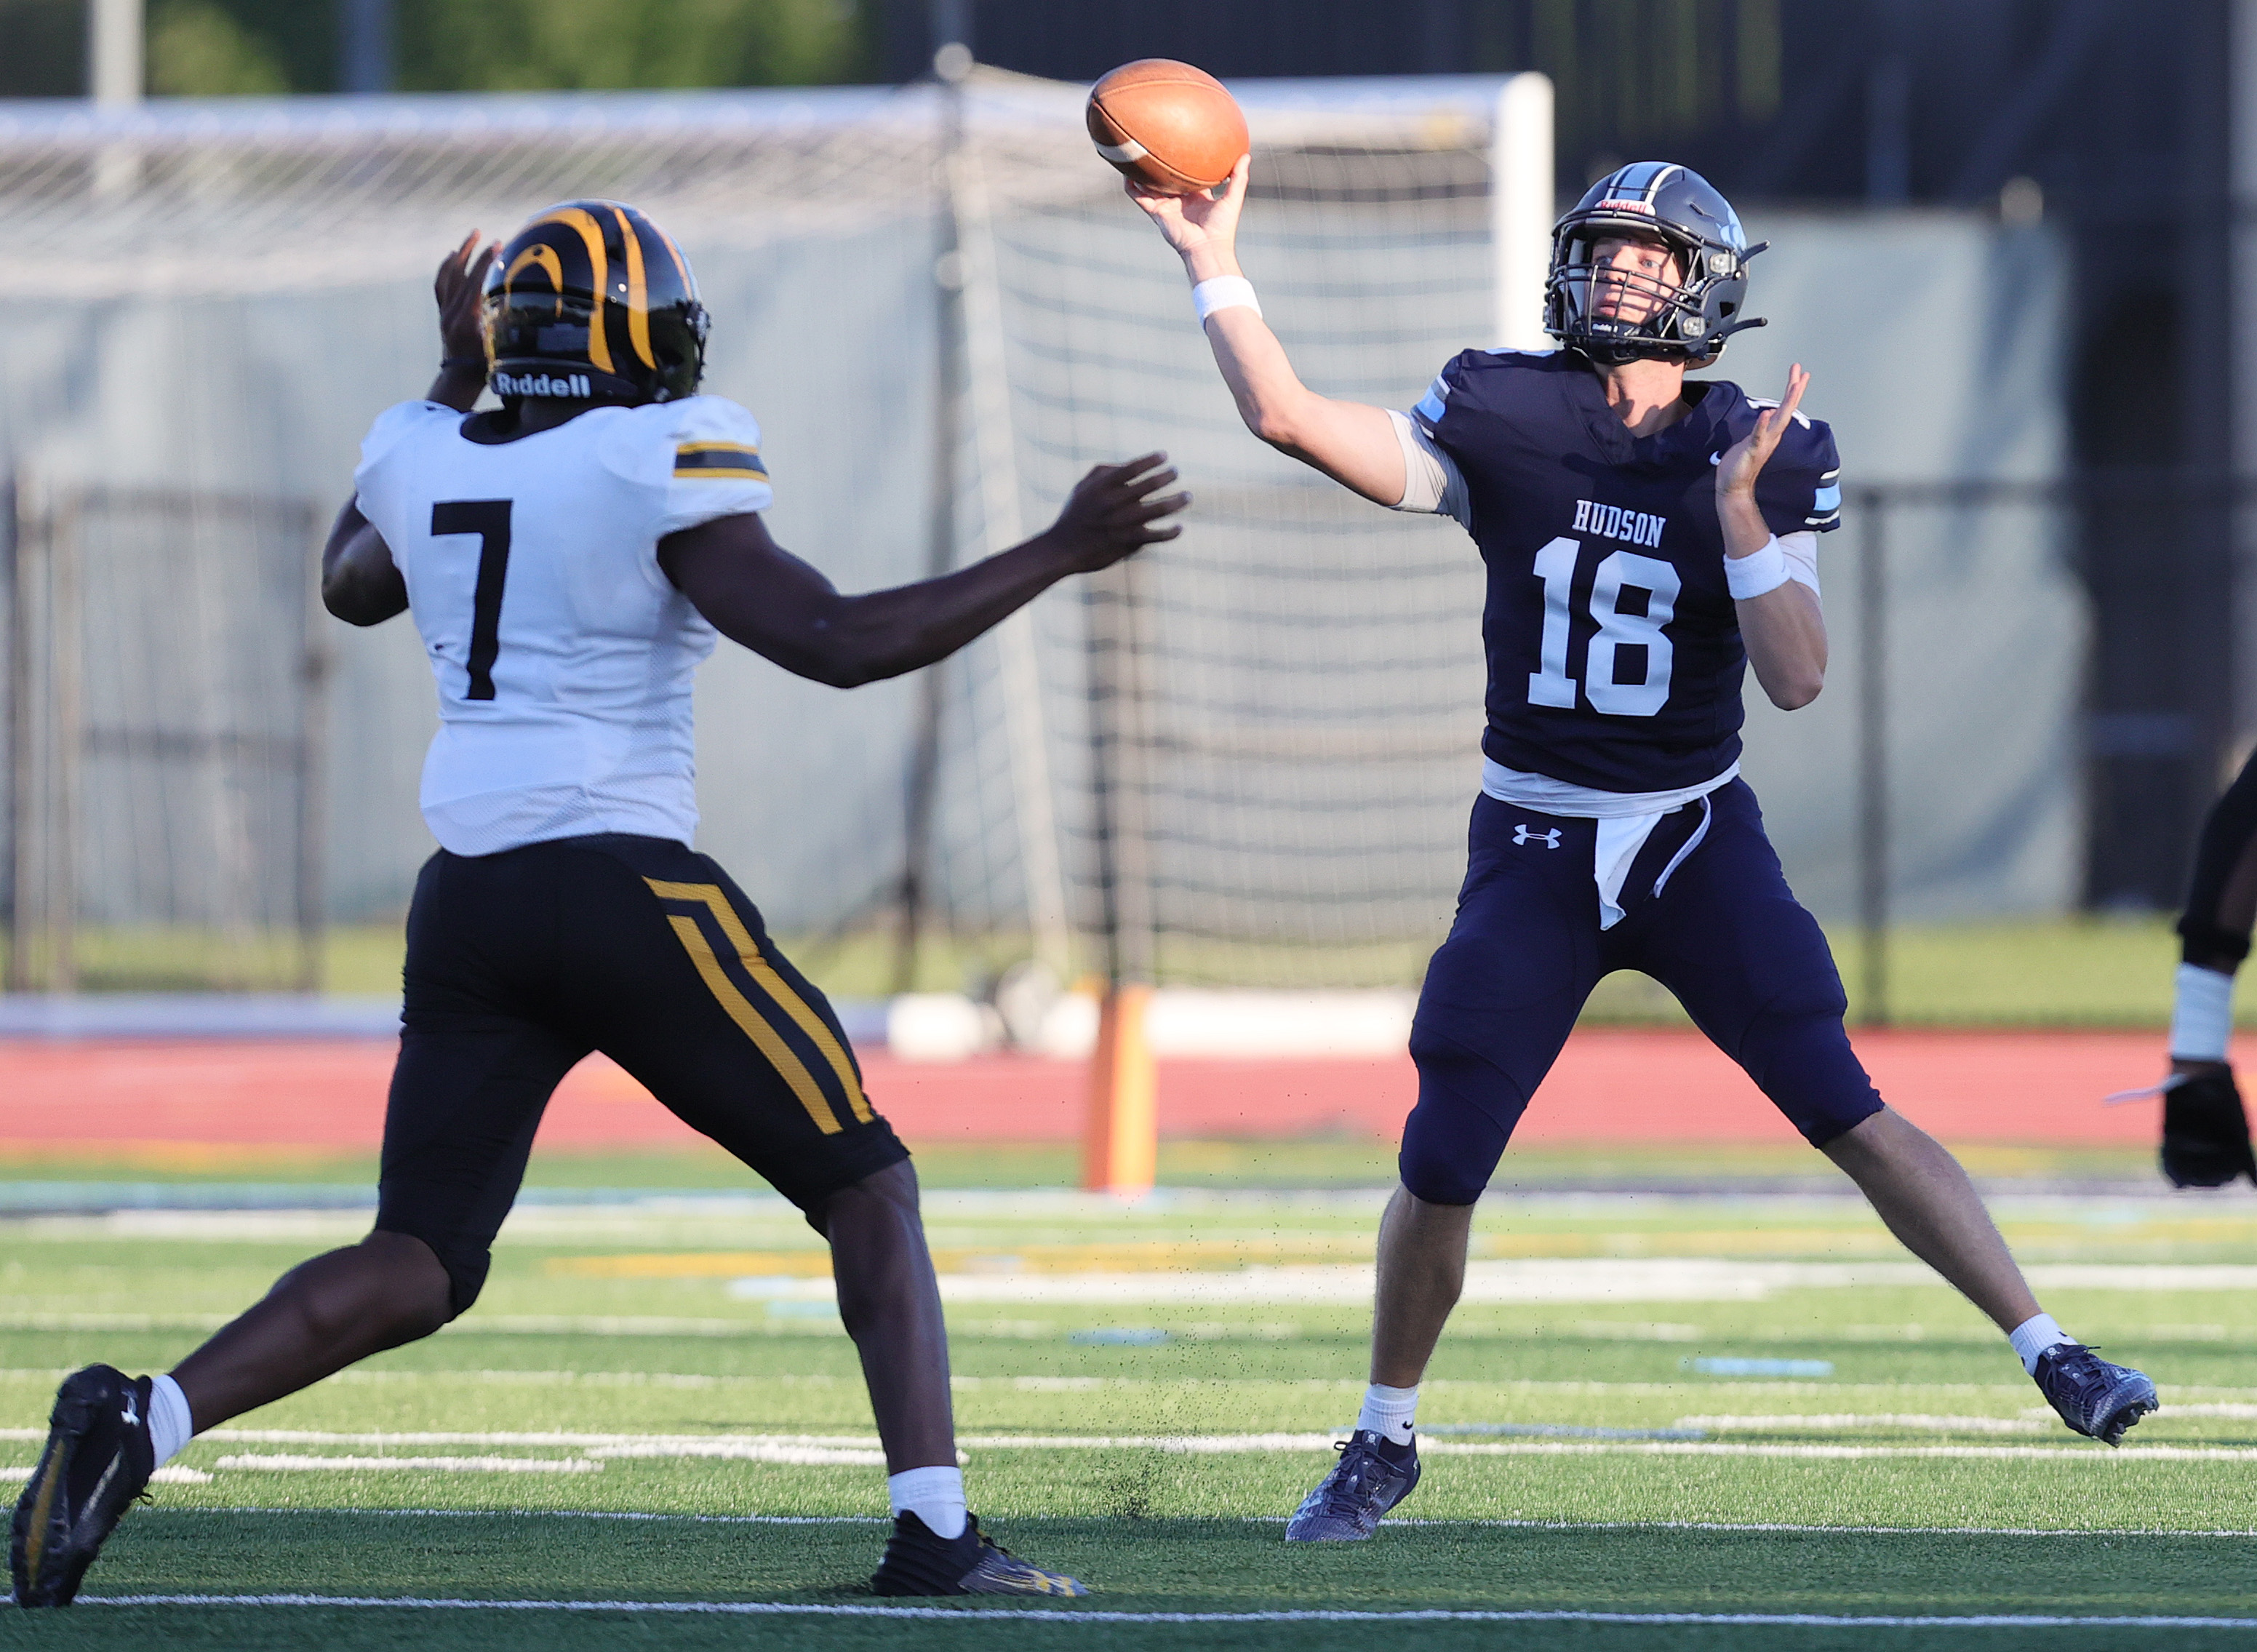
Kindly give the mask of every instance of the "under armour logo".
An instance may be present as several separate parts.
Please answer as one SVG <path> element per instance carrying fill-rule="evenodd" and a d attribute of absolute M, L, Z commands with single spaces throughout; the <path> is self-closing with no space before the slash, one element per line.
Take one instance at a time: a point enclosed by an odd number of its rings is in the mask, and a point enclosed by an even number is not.
<path fill-rule="evenodd" d="M 1560 847 L 1561 828 L 1554 828 L 1540 833 L 1534 832 L 1525 823 L 1516 823 L 1514 842 L 1518 847 L 1539 841 L 1548 849 L 1556 850 Z"/>

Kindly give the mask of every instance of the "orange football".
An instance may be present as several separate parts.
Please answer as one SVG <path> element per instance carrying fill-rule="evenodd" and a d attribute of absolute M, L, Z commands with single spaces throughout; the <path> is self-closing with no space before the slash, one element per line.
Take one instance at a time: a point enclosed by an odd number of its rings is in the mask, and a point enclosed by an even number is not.
<path fill-rule="evenodd" d="M 1208 189 L 1228 178 L 1239 158 L 1249 151 L 1248 124 L 1235 100 L 1219 81 L 1192 65 L 1171 60 L 1147 58 L 1107 72 L 1093 88 L 1086 108 L 1086 127 L 1100 154 L 1120 171 L 1151 188 L 1167 194 L 1185 195 Z"/>

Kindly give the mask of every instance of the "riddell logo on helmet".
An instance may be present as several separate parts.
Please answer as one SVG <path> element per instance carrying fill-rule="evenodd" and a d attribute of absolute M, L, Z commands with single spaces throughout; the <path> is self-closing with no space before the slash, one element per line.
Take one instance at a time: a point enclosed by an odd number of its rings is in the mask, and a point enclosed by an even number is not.
<path fill-rule="evenodd" d="M 587 399 L 592 394 L 590 377 L 583 373 L 553 375 L 496 372 L 492 376 L 492 386 L 498 395 Z"/>
<path fill-rule="evenodd" d="M 1603 211 L 1626 211 L 1651 217 L 1656 216 L 1655 209 L 1651 204 L 1643 202 L 1628 200 L 1607 199 L 1600 201 L 1593 210 Z"/>

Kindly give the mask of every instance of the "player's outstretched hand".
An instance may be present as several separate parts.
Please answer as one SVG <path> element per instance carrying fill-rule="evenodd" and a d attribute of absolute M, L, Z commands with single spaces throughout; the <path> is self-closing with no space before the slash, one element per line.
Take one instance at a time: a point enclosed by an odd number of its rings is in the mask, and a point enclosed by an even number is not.
<path fill-rule="evenodd" d="M 1791 367 L 1785 392 L 1778 406 L 1762 410 L 1750 433 L 1724 453 L 1718 462 L 1716 482 L 1718 493 L 1752 493 L 1758 474 L 1774 452 L 1797 408 L 1811 377 L 1798 363 Z"/>
<path fill-rule="evenodd" d="M 1189 504 L 1189 493 L 1158 493 L 1178 479 L 1164 452 L 1151 452 L 1119 464 L 1094 466 L 1078 484 L 1046 536 L 1079 571 L 1093 571 L 1113 564 L 1150 544 L 1173 539 L 1181 532 L 1180 525 L 1164 521 Z"/>
<path fill-rule="evenodd" d="M 479 231 L 474 230 L 440 264 L 435 281 L 435 295 L 439 311 L 443 351 L 447 359 L 484 356 L 485 349 L 480 310 L 484 281 L 499 248 L 499 242 L 479 248 Z"/>
<path fill-rule="evenodd" d="M 1250 156 L 1241 156 L 1229 178 L 1212 191 L 1186 195 L 1164 194 L 1143 186 L 1134 178 L 1124 179 L 1125 193 L 1157 223 L 1174 251 L 1185 255 L 1209 249 L 1226 253 L 1232 252 L 1250 167 Z"/>

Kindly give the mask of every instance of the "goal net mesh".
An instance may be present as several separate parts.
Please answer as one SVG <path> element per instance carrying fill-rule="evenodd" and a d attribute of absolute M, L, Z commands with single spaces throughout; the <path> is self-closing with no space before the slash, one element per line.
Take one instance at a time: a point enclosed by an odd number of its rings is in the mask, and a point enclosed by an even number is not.
<path fill-rule="evenodd" d="M 34 318 L 0 356 L 0 429 L 20 487 L 141 486 L 267 501 L 195 522 L 195 554 L 269 565 L 276 522 L 324 522 L 344 491 L 358 431 L 386 400 L 418 394 L 433 353 L 428 283 L 437 250 L 572 195 L 634 200 L 690 248 L 717 313 L 715 389 L 753 405 L 767 429 L 789 542 L 848 589 L 901 582 L 994 550 L 1043 527 L 1088 465 L 1164 447 L 1197 497 L 1182 536 L 1109 576 L 1064 583 L 935 678 L 837 696 L 725 657 L 700 689 L 703 837 L 790 935 L 889 936 L 910 888 L 954 957 L 998 966 L 1035 951 L 1070 973 L 1103 967 L 1111 941 L 1161 981 L 1258 985 L 1410 983 L 1447 923 L 1479 757 L 1481 564 L 1455 528 L 1370 507 L 1247 435 L 1192 319 L 1180 269 L 1079 130 L 1079 90 L 980 70 L 959 89 L 481 99 L 236 100 L 107 117 L 57 109 L 0 112 L 0 198 L 11 223 L 12 298 Z M 318 880 L 339 918 L 396 911 L 427 845 L 403 809 L 430 705 L 413 645 L 345 635 L 330 711 L 322 807 L 239 767 L 170 782 L 133 766 L 222 761 L 302 689 L 296 653 L 271 670 L 195 669 L 193 656 L 262 646 L 244 627 L 136 620 L 137 670 L 107 676 L 87 622 L 59 642 L 25 610 L 8 627 L 25 658 L 77 654 L 103 715 L 79 762 L 32 762 L 42 712 L 25 703 L 8 778 L 11 841 L 58 817 L 92 834 L 78 856 L 10 856 L 11 911 L 63 909 L 83 925 L 265 932 Z M 1492 331 L 1486 83 L 1250 107 L 1256 155 L 1241 249 L 1270 316 L 1306 380 L 1329 394 L 1405 407 L 1448 355 Z M 142 520 L 103 564 L 117 590 L 158 590 L 177 578 L 163 528 Z M 115 728 L 167 728 L 160 700 L 195 684 L 196 739 L 119 738 Z M 72 812 L 47 811 L 54 785 L 78 788 Z M 284 612 L 297 599 L 244 571 Z"/>
<path fill-rule="evenodd" d="M 1115 924 L 1150 932 L 1128 937 L 1128 959 L 1169 982 L 1358 984 L 1414 981 L 1448 916 L 1475 771 L 1483 671 L 1474 630 L 1482 599 L 1481 564 L 1455 525 L 1380 510 L 1248 436 L 1195 323 L 1178 263 L 1115 188 L 1079 200 L 1037 204 L 998 223 L 995 237 L 1015 424 L 1030 492 L 1047 504 L 1095 461 L 1165 448 L 1196 497 L 1181 538 L 1040 612 L 1050 691 L 1074 747 L 1110 764 L 1067 794 L 1084 806 L 1062 818 L 1083 930 L 1101 927 L 1109 871 Z M 1266 310 L 1305 380 L 1333 395 L 1406 407 L 1451 351 L 1485 338 L 1492 310 L 1485 133 L 1454 126 L 1356 131 L 1348 122 L 1257 148 L 1241 247 Z M 1087 806 L 1110 784 L 1109 821 Z"/>

